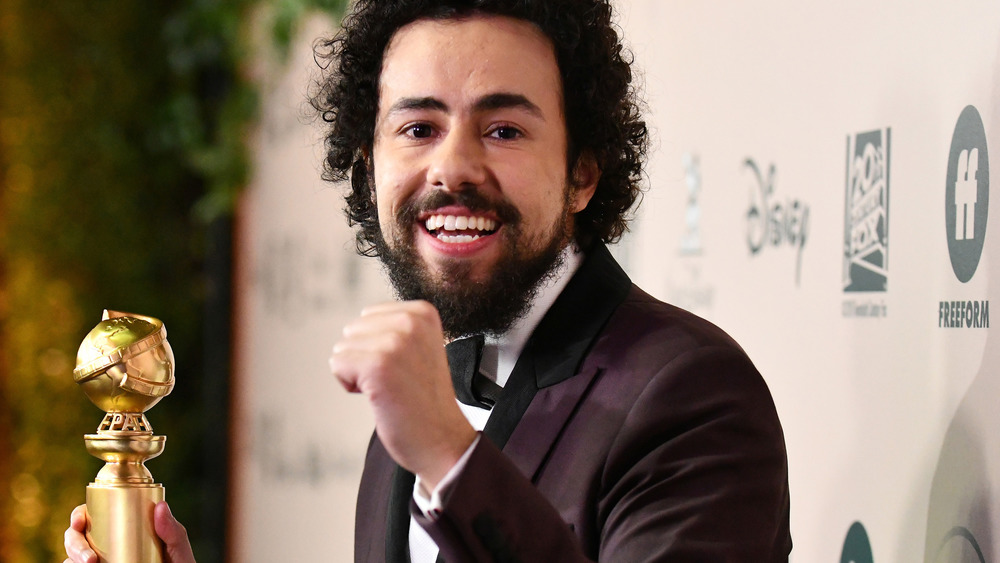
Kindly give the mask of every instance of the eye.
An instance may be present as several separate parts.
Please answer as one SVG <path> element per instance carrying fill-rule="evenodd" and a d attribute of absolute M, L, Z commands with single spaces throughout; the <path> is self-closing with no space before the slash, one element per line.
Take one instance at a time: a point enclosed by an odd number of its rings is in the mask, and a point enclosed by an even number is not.
<path fill-rule="evenodd" d="M 426 123 L 415 123 L 404 128 L 403 133 L 414 138 L 427 138 L 431 137 L 434 131 L 432 126 Z"/>
<path fill-rule="evenodd" d="M 523 132 L 519 129 L 513 126 L 507 125 L 499 125 L 488 131 L 488 136 L 503 140 L 514 140 L 523 137 Z"/>

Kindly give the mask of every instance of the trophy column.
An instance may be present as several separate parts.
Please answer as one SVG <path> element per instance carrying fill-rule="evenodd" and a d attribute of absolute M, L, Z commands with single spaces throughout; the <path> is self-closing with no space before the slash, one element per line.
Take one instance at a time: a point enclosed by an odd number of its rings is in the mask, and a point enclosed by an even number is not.
<path fill-rule="evenodd" d="M 153 507 L 164 498 L 164 488 L 155 482 L 143 462 L 162 453 L 166 437 L 154 435 L 144 413 L 172 390 L 174 361 L 162 322 L 154 318 L 105 310 L 104 320 L 91 331 L 80 346 L 74 378 L 94 404 L 107 412 L 96 433 L 84 437 L 87 452 L 107 462 L 87 488 L 86 501 L 89 516 L 87 537 L 103 563 L 161 563 L 163 559 L 161 543 L 153 530 Z"/>

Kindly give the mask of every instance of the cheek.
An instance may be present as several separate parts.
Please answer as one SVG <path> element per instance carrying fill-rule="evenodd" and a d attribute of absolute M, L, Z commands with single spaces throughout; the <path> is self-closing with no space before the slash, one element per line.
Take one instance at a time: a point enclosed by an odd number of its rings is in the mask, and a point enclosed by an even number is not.
<path fill-rule="evenodd" d="M 546 166 L 523 167 L 518 170 L 519 180 L 517 184 L 520 188 L 517 195 L 512 197 L 525 219 L 532 219 L 541 224 L 550 224 L 562 214 L 565 206 L 565 192 L 567 179 L 560 162 L 550 163 Z"/>
<path fill-rule="evenodd" d="M 376 207 L 378 220 L 380 228 L 383 234 L 386 235 L 393 232 L 393 223 L 390 219 L 392 216 L 391 210 L 387 208 L 387 206 L 382 203 L 384 199 L 376 197 Z"/>
<path fill-rule="evenodd" d="M 375 199 L 379 222 L 385 232 L 386 228 L 391 224 L 396 210 L 399 206 L 403 197 L 402 180 L 394 172 L 391 167 L 379 166 L 377 159 L 373 174 L 373 179 L 375 187 Z"/>
<path fill-rule="evenodd" d="M 512 202 L 520 212 L 522 218 L 521 227 L 525 232 L 537 235 L 550 233 L 553 227 L 562 217 L 565 210 L 565 199 L 561 187 L 557 184 L 534 184 L 530 190 L 518 194 L 519 197 L 510 197 Z"/>

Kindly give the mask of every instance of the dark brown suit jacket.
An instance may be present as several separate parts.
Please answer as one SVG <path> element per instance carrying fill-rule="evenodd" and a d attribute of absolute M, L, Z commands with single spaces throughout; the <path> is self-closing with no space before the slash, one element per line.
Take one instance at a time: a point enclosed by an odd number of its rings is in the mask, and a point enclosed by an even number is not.
<path fill-rule="evenodd" d="M 486 561 L 558 562 L 565 561 L 785 562 L 791 548 L 786 456 L 781 428 L 766 384 L 740 347 L 719 328 L 687 312 L 655 300 L 633 285 L 603 245 L 593 250 L 528 341 L 478 444 L 435 520 L 416 517 L 439 545 L 445 562 Z M 407 525 L 414 478 L 394 463 L 374 436 L 363 473 L 357 508 L 355 558 L 359 562 L 407 561 Z"/>

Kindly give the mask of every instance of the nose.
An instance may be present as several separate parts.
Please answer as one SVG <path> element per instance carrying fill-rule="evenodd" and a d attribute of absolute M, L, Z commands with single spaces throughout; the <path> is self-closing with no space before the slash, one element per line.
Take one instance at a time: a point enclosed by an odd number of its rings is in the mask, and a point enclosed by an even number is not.
<path fill-rule="evenodd" d="M 447 133 L 431 153 L 431 161 L 427 169 L 427 180 L 430 185 L 451 191 L 460 191 L 480 185 L 486 181 L 485 148 L 478 133 L 454 129 Z"/>

